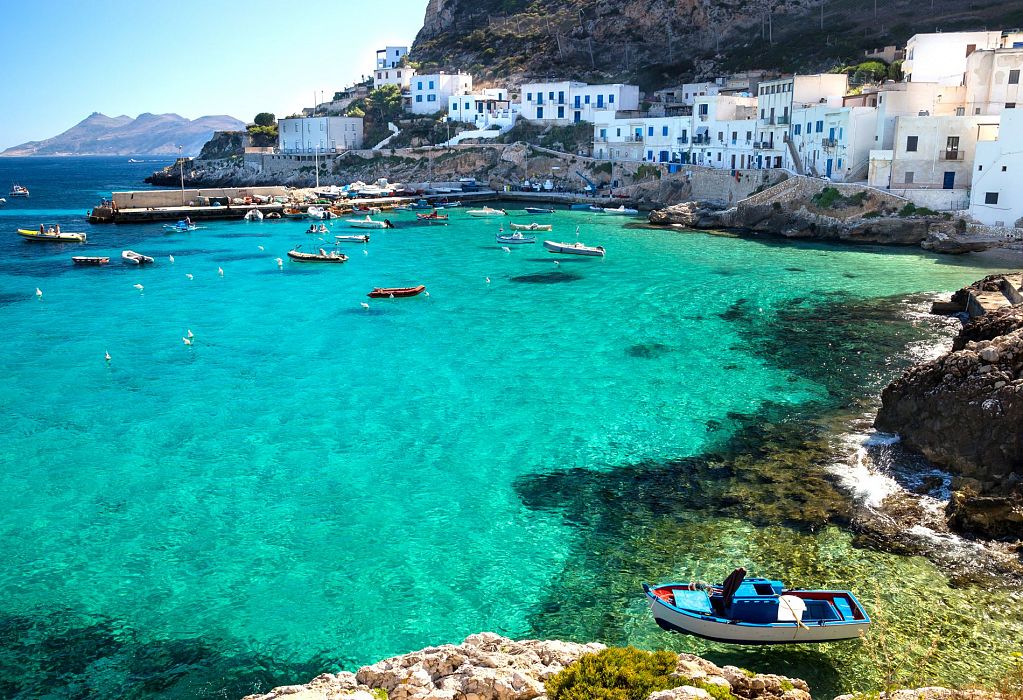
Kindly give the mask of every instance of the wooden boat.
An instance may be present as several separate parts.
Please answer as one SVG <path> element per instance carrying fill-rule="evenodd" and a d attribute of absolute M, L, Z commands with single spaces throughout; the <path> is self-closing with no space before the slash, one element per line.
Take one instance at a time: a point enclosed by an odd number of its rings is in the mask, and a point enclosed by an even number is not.
<path fill-rule="evenodd" d="M 77 243 L 82 243 L 86 242 L 87 236 L 84 232 L 58 232 L 56 227 L 46 227 L 45 232 L 37 230 L 17 229 L 17 234 L 27 241 L 40 242 Z"/>
<path fill-rule="evenodd" d="M 421 199 L 416 202 L 407 206 L 412 210 L 421 210 L 432 209 L 435 207 L 428 202 L 426 199 Z"/>
<path fill-rule="evenodd" d="M 150 264 L 154 263 L 154 258 L 149 256 L 143 255 L 131 250 L 124 250 L 121 255 L 122 263 L 137 265 Z"/>
<path fill-rule="evenodd" d="M 92 266 L 104 265 L 109 263 L 109 257 L 97 256 L 72 256 L 72 260 L 75 265 Z"/>
<path fill-rule="evenodd" d="M 244 217 L 246 221 L 262 221 L 264 217 L 263 213 L 257 209 L 251 209 L 246 213 Z"/>
<path fill-rule="evenodd" d="M 449 219 L 449 215 L 445 214 L 439 214 L 435 209 L 431 214 L 417 214 L 416 217 L 418 221 L 425 221 L 429 222 L 436 221 L 440 221 L 447 222 Z"/>
<path fill-rule="evenodd" d="M 821 590 L 785 589 L 781 581 L 758 578 L 745 579 L 745 569 L 735 570 L 719 587 L 692 583 L 642 584 L 655 620 L 662 629 L 692 635 L 719 642 L 746 644 L 780 644 L 825 642 L 857 638 L 870 626 L 870 618 L 852 592 L 843 590 Z"/>
<path fill-rule="evenodd" d="M 287 252 L 289 258 L 297 262 L 341 263 L 348 261 L 348 256 L 338 251 L 327 252 L 321 248 L 318 253 L 310 253 L 302 252 L 296 249 Z"/>
<path fill-rule="evenodd" d="M 603 208 L 602 212 L 606 214 L 623 215 L 635 215 L 639 213 L 637 209 L 627 208 L 622 204 L 619 208 Z"/>
<path fill-rule="evenodd" d="M 520 233 L 516 233 L 509 235 L 505 235 L 497 234 L 496 239 L 497 243 L 510 244 L 531 244 L 536 242 L 536 238 L 532 236 L 524 236 Z"/>
<path fill-rule="evenodd" d="M 485 206 L 481 209 L 473 209 L 467 210 L 467 214 L 474 217 L 487 217 L 504 216 L 506 215 L 506 211 L 502 209 L 496 209 Z"/>
<path fill-rule="evenodd" d="M 351 242 L 368 243 L 370 239 L 370 235 L 335 235 L 335 242 Z"/>
<path fill-rule="evenodd" d="M 348 219 L 344 222 L 353 228 L 374 229 L 394 228 L 389 220 L 378 221 L 374 220 L 368 215 L 363 219 Z"/>
<path fill-rule="evenodd" d="M 425 285 L 419 285 L 414 287 L 380 288 L 374 288 L 367 296 L 371 298 L 400 298 L 416 296 L 426 290 Z"/>
<path fill-rule="evenodd" d="M 8 196 L 13 197 L 30 197 L 29 189 L 17 184 L 12 184 L 11 190 L 8 194 Z"/>
<path fill-rule="evenodd" d="M 264 219 L 269 220 L 278 220 L 282 219 L 282 215 L 280 212 L 272 211 L 267 213 L 264 217 Z"/>
<path fill-rule="evenodd" d="M 529 224 L 522 224 L 510 223 L 510 229 L 517 231 L 552 231 L 552 224 L 539 224 L 534 222 Z"/>
<path fill-rule="evenodd" d="M 556 211 L 552 208 L 526 207 L 525 212 L 529 214 L 552 214 Z"/>
<path fill-rule="evenodd" d="M 562 243 L 546 240 L 543 244 L 545 249 L 553 253 L 561 253 L 588 256 L 595 256 L 604 257 L 605 253 L 605 249 L 601 246 L 591 247 L 578 242 L 574 243 Z"/>

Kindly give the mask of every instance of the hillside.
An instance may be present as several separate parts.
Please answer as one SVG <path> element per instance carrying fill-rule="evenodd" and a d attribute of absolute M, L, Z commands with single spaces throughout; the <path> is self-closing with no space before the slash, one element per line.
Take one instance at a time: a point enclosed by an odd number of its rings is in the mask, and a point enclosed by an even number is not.
<path fill-rule="evenodd" d="M 227 115 L 207 116 L 192 120 L 173 114 L 141 114 L 135 119 L 124 115 L 112 118 L 99 113 L 94 113 L 61 134 L 45 140 L 29 142 L 9 148 L 0 154 L 4 156 L 61 155 L 177 155 L 179 144 L 185 156 L 197 154 L 215 131 L 244 129 L 245 123 Z"/>
<path fill-rule="evenodd" d="M 649 90 L 727 71 L 751 68 L 778 68 L 784 70 L 821 70 L 861 55 L 863 50 L 890 44 L 902 44 L 915 32 L 1007 28 L 1023 25 L 1023 0 L 802 0 L 521 0 L 429 0 L 422 28 L 412 49 L 413 59 L 424 64 L 424 69 L 461 67 L 484 79 L 565 77 L 583 80 L 630 80 Z"/>

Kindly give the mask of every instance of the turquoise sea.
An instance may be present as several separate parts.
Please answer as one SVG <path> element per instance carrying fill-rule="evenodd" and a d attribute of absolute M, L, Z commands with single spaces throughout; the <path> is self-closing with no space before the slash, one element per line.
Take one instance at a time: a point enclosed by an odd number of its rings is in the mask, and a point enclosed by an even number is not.
<path fill-rule="evenodd" d="M 194 232 L 167 234 L 161 226 L 89 226 L 83 212 L 114 189 L 140 189 L 142 177 L 166 163 L 94 159 L 0 159 L 0 185 L 21 182 L 33 195 L 0 207 L 0 313 L 5 333 L 5 364 L 0 387 L 0 697 L 235 697 L 483 631 L 699 651 L 719 661 L 808 678 L 817 696 L 877 688 L 885 679 L 876 641 L 781 649 L 729 648 L 665 634 L 649 619 L 639 581 L 721 577 L 737 565 L 802 586 L 852 586 L 883 617 L 885 646 L 913 660 L 927 681 L 965 683 L 990 679 L 1023 635 L 1023 604 L 1010 587 L 952 581 L 925 558 L 879 552 L 858 540 L 848 526 L 849 499 L 824 471 L 828 441 L 820 417 L 855 411 L 911 360 L 908 348 L 934 343 L 946 328 L 905 314 L 910 304 L 986 275 L 1000 263 L 892 249 L 770 242 L 629 227 L 631 219 L 565 211 L 553 215 L 555 238 L 606 246 L 605 260 L 550 255 L 538 245 L 504 251 L 493 239 L 499 223 L 452 212 L 450 226 L 418 227 L 411 212 L 391 215 L 398 229 L 372 233 L 369 245 L 345 244 L 349 263 L 323 267 L 287 262 L 287 249 L 320 245 L 301 222 L 211 222 Z M 44 221 L 88 232 L 89 244 L 48 246 L 18 240 L 13 230 Z M 371 287 L 427 284 L 429 297 L 369 301 Z M 140 270 L 118 263 L 125 247 L 153 255 L 157 264 Z M 111 255 L 105 268 L 74 268 L 72 254 Z"/>

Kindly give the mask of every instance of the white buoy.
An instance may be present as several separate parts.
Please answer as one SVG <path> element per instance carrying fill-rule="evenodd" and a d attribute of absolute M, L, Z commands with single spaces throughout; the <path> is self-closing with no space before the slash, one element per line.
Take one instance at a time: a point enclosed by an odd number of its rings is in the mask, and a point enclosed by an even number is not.
<path fill-rule="evenodd" d="M 276 260 L 277 266 L 282 269 L 283 267 L 283 259 L 279 257 Z"/>
<path fill-rule="evenodd" d="M 193 275 L 189 273 L 186 273 L 185 275 L 187 279 L 191 280 L 193 279 Z"/>
<path fill-rule="evenodd" d="M 42 298 L 43 294 L 40 288 L 36 288 L 35 290 L 35 294 L 37 298 Z"/>
<path fill-rule="evenodd" d="M 577 237 L 579 236 L 580 232 L 580 228 L 578 225 L 575 232 Z"/>
<path fill-rule="evenodd" d="M 555 267 L 556 266 L 560 266 L 560 262 L 556 260 L 554 262 Z"/>
<path fill-rule="evenodd" d="M 108 351 L 105 351 L 105 360 L 108 362 L 112 361 L 111 360 L 111 356 Z"/>
<path fill-rule="evenodd" d="M 135 289 L 136 289 L 141 292 L 144 288 L 142 284 L 137 284 L 133 285 Z"/>
<path fill-rule="evenodd" d="M 264 251 L 264 247 L 261 245 L 257 247 L 259 251 Z"/>
<path fill-rule="evenodd" d="M 187 338 L 191 339 L 195 337 L 194 336 L 193 332 L 189 329 L 187 329 L 187 333 L 186 334 Z"/>
<path fill-rule="evenodd" d="M 191 339 L 186 337 L 182 337 L 183 342 L 186 346 L 190 346 L 192 345 L 192 341 Z"/>
<path fill-rule="evenodd" d="M 430 297 L 430 293 L 428 292 L 424 292 L 425 297 Z"/>
<path fill-rule="evenodd" d="M 224 276 L 224 272 L 222 267 L 218 267 L 218 275 L 222 277 Z"/>
<path fill-rule="evenodd" d="M 364 248 L 362 251 L 362 252 L 364 255 L 368 255 L 368 251 Z"/>
<path fill-rule="evenodd" d="M 361 302 L 361 307 L 365 309 L 369 309 L 370 307 L 370 305 L 369 304 L 365 302 Z"/>
<path fill-rule="evenodd" d="M 175 259 L 173 255 L 169 255 L 169 261 L 172 265 L 175 261 Z"/>
<path fill-rule="evenodd" d="M 491 281 L 488 275 L 485 279 L 486 284 L 490 284 L 491 282 Z"/>
<path fill-rule="evenodd" d="M 505 252 L 510 254 L 511 250 L 509 247 L 504 246 L 503 245 L 501 249 Z"/>

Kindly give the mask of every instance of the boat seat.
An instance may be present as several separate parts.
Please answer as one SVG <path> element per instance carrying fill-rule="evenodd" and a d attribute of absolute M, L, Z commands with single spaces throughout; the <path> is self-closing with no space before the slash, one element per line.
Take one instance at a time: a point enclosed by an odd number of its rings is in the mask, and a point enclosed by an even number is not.
<path fill-rule="evenodd" d="M 806 606 L 806 611 L 803 616 L 803 621 L 812 620 L 816 621 L 821 620 L 825 621 L 838 620 L 842 619 L 835 607 L 828 600 L 822 600 L 804 599 Z"/>
<path fill-rule="evenodd" d="M 675 589 L 673 592 L 675 606 L 683 609 L 702 613 L 713 614 L 713 610 L 711 604 L 710 599 L 706 591 L 696 590 Z"/>

